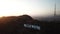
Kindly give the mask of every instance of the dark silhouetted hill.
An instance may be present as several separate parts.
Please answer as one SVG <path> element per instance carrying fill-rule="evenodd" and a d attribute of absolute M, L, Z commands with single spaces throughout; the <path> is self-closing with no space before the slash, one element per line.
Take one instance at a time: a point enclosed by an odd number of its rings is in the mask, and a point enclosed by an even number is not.
<path fill-rule="evenodd" d="M 60 22 L 55 23 L 54 21 L 49 22 L 47 21 L 39 21 L 32 18 L 31 16 L 27 15 L 22 15 L 20 16 L 14 16 L 2 17 L 0 20 L 0 34 L 58 34 L 56 33 L 60 34 Z M 40 26 L 40 30 L 36 30 L 31 28 L 25 28 L 24 25 L 25 24 L 37 25 Z"/>

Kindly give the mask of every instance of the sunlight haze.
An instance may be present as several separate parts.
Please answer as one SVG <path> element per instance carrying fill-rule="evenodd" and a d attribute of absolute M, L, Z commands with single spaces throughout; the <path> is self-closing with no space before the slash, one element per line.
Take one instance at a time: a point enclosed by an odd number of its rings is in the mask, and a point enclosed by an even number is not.
<path fill-rule="evenodd" d="M 33 16 L 37 16 L 36 15 L 40 16 L 53 15 L 54 9 L 55 0 L 0 0 L 0 16 L 16 16 L 26 14 Z M 56 10 L 58 15 L 60 12 L 59 13 L 60 10 L 60 6 L 59 8 L 60 4 L 60 0 L 56 0 L 56 4 L 57 6 L 56 7 L 57 9 Z"/>

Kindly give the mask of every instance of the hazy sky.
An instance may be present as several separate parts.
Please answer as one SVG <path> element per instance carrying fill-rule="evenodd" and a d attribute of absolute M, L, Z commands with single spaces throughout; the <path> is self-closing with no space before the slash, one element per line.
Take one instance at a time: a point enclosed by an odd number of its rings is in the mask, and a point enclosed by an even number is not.
<path fill-rule="evenodd" d="M 12 15 L 16 16 L 14 15 L 20 15 L 27 14 L 33 16 L 38 16 L 36 15 L 40 16 L 53 15 L 54 9 L 55 0 L 0 0 L 0 16 L 14 16 Z M 57 14 L 59 14 L 60 12 L 60 0 L 56 0 L 56 3 L 57 7 L 56 5 L 57 10 Z"/>

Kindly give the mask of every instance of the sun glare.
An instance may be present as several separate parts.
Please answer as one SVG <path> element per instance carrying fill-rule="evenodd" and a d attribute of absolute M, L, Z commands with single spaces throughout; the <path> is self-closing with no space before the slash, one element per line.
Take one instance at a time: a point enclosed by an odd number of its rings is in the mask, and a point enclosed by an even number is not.
<path fill-rule="evenodd" d="M 26 3 L 22 2 L 17 2 L 7 1 L 3 1 L 1 2 L 0 3 L 0 17 L 7 16 L 12 16 L 17 15 L 28 14 L 30 12 L 27 12 L 31 9 L 30 8 Z"/>

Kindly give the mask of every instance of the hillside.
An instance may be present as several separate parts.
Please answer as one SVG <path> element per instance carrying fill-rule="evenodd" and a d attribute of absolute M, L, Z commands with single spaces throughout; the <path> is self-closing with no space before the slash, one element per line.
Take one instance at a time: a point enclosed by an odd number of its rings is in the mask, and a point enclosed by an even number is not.
<path fill-rule="evenodd" d="M 49 22 L 45 21 L 39 21 L 34 19 L 30 16 L 28 15 L 22 15 L 20 16 L 15 16 L 3 17 L 0 19 L 0 34 L 56 34 L 60 32 L 60 27 L 59 29 L 60 23 L 60 22 L 56 23 L 53 21 Z M 38 31 L 37 29 L 24 27 L 24 24 L 28 24 L 29 27 L 30 27 L 30 25 L 34 26 L 39 26 L 40 28 Z M 37 27 L 35 27 L 35 28 L 36 28 Z"/>

